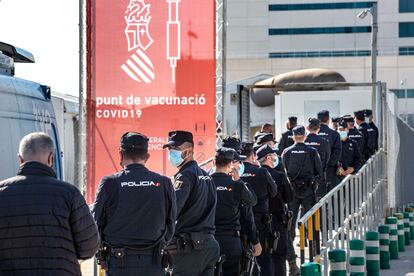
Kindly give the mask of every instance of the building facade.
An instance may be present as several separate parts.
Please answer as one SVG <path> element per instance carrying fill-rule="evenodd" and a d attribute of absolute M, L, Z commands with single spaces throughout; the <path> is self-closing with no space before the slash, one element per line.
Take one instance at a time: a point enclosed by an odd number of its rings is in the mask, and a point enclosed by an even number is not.
<path fill-rule="evenodd" d="M 372 6 L 373 1 L 323 0 L 228 0 L 227 5 L 228 12 L 227 47 L 227 82 L 234 82 L 258 74 L 270 74 L 275 75 L 295 70 L 311 68 L 323 68 L 335 70 L 344 76 L 348 82 L 371 82 L 371 17 L 369 13 L 363 20 L 357 17 L 358 13 Z M 377 0 L 378 10 L 378 52 L 377 81 L 386 82 L 389 90 L 395 91 L 399 98 L 414 97 L 414 0 Z M 414 106 L 412 111 L 408 110 L 407 113 L 414 113 Z"/>

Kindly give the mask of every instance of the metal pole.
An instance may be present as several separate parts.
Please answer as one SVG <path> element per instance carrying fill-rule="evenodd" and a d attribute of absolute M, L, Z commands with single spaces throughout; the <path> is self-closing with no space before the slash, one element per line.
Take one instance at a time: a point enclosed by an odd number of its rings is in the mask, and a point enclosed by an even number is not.
<path fill-rule="evenodd" d="M 378 23 L 378 15 L 377 4 L 378 3 L 374 2 L 370 10 L 372 17 L 372 25 L 371 36 L 372 34 L 371 43 L 371 81 L 373 86 L 372 87 L 372 109 L 376 111 L 377 110 L 376 105 L 377 89 L 376 85 L 377 79 L 377 45 Z M 377 116 L 377 114 L 374 115 Z"/>
<path fill-rule="evenodd" d="M 77 185 L 80 190 L 84 193 L 86 188 L 86 171 L 84 167 L 86 163 L 85 161 L 86 159 L 86 81 L 87 77 L 86 68 L 86 57 L 87 53 L 86 48 L 87 31 L 86 22 L 86 0 L 79 0 L 79 117 L 78 138 L 78 142 L 76 146 L 78 160 L 76 160 L 77 166 Z"/>
<path fill-rule="evenodd" d="M 226 70 L 227 62 L 226 64 L 227 40 L 226 41 L 227 33 L 227 0 L 223 0 L 222 17 L 222 45 L 221 43 L 222 49 L 222 55 L 221 59 L 222 67 L 222 80 L 221 78 L 222 86 L 222 132 L 223 134 L 227 134 L 227 126 L 225 118 L 225 114 L 226 94 Z"/>

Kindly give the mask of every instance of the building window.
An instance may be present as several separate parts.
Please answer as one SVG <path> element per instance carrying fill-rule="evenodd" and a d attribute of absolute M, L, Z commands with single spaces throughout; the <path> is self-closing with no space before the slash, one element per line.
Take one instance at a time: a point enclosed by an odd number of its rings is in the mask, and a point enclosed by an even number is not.
<path fill-rule="evenodd" d="M 414 12 L 414 1 L 412 0 L 399 0 L 399 12 L 402 13 Z"/>
<path fill-rule="evenodd" d="M 288 11 L 309 10 L 320 10 L 343 9 L 355 9 L 370 8 L 374 2 L 340 2 L 336 3 L 315 3 L 293 4 L 269 4 L 269 11 Z M 411 1 L 413 0 L 408 0 Z"/>
<path fill-rule="evenodd" d="M 399 55 L 402 56 L 409 56 L 414 55 L 414 46 L 410 46 L 408 47 L 399 47 Z"/>
<path fill-rule="evenodd" d="M 367 50 L 349 50 L 347 51 L 319 51 L 297 52 L 277 52 L 269 53 L 269 58 L 307 58 L 328 57 L 347 57 L 366 56 L 370 56 L 371 51 Z"/>
<path fill-rule="evenodd" d="M 399 37 L 414 37 L 414 22 L 400 22 L 399 25 Z"/>
<path fill-rule="evenodd" d="M 319 27 L 315 28 L 270 28 L 268 31 L 269 35 L 310 35 L 323 34 L 356 33 L 367 33 L 371 32 L 371 26 L 352 26 L 348 27 L 327 27 L 323 28 Z"/>
<path fill-rule="evenodd" d="M 397 97 L 397 98 L 402 99 L 407 97 L 408 98 L 414 98 L 414 89 L 390 89 L 390 91 L 394 93 Z"/>

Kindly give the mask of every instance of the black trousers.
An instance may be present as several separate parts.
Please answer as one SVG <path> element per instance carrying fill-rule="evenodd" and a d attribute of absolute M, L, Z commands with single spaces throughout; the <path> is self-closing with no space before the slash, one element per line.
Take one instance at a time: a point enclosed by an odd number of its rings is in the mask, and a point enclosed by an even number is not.
<path fill-rule="evenodd" d="M 311 195 L 304 198 L 300 198 L 294 197 L 294 199 L 288 204 L 289 208 L 293 213 L 293 217 L 292 222 L 291 229 L 288 230 L 288 245 L 287 260 L 290 262 L 296 261 L 296 255 L 293 244 L 295 237 L 296 224 L 298 217 L 299 209 L 301 205 L 303 208 L 303 212 L 302 216 L 304 214 L 314 206 L 315 202 L 315 195 Z"/>
<path fill-rule="evenodd" d="M 149 276 L 147 275 L 156 276 L 164 276 L 165 272 L 160 263 L 156 261 L 152 255 L 128 255 L 130 256 L 125 256 L 122 260 L 114 257 L 111 257 L 109 261 L 109 268 L 106 272 L 106 276 Z"/>
<path fill-rule="evenodd" d="M 175 276 L 214 276 L 215 266 L 219 258 L 220 250 L 218 242 L 214 238 L 210 238 L 205 240 L 203 245 L 201 249 L 193 249 L 187 253 L 174 254 L 171 256 L 172 260 L 173 274 Z"/>
<path fill-rule="evenodd" d="M 273 224 L 274 230 L 278 231 L 280 235 L 279 242 L 278 240 L 277 250 L 272 254 L 273 272 L 272 276 L 273 275 L 283 276 L 286 275 L 286 262 L 287 256 L 288 236 L 287 225 L 284 224 L 279 216 L 275 215 L 274 214 L 273 220 Z"/>
<path fill-rule="evenodd" d="M 267 252 L 266 252 L 264 244 L 265 244 L 266 235 L 268 235 L 269 231 L 270 230 L 266 228 L 268 227 L 262 223 L 261 222 L 261 217 L 260 220 L 256 219 L 256 226 L 259 232 L 259 239 L 262 246 L 263 250 L 261 255 L 257 257 L 257 262 L 261 269 L 260 276 L 271 276 L 272 274 L 272 260 L 271 255 Z M 253 275 L 257 275 L 256 273 Z"/>
<path fill-rule="evenodd" d="M 223 264 L 223 272 L 222 276 L 239 276 L 240 272 L 239 270 L 240 266 L 240 262 L 242 255 L 242 244 L 240 238 L 234 235 L 216 235 L 215 237 L 218 242 L 220 246 L 220 254 L 226 256 L 226 260 Z"/>
<path fill-rule="evenodd" d="M 327 192 L 333 189 L 339 182 L 338 183 L 337 171 L 337 167 L 335 166 L 328 166 L 326 171 L 327 183 L 327 188 L 328 188 Z"/>

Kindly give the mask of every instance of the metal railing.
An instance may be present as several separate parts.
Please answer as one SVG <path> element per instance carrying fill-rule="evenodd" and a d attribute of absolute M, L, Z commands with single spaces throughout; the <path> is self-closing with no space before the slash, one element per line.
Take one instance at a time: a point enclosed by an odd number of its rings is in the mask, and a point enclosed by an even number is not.
<path fill-rule="evenodd" d="M 305 263 L 305 260 L 318 262 L 322 264 L 323 275 L 328 275 L 329 268 L 328 257 L 328 251 L 332 249 L 339 248 L 345 249 L 349 255 L 349 249 L 346 241 L 349 239 L 363 239 L 366 232 L 375 229 L 382 221 L 385 216 L 386 202 L 386 153 L 381 149 L 367 161 L 357 174 L 347 176 L 333 189 L 326 195 L 305 214 L 301 217 L 298 223 L 300 238 L 301 263 Z M 305 241 L 306 237 L 309 241 L 308 246 L 309 252 L 307 257 L 305 250 Z"/>

